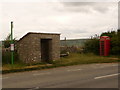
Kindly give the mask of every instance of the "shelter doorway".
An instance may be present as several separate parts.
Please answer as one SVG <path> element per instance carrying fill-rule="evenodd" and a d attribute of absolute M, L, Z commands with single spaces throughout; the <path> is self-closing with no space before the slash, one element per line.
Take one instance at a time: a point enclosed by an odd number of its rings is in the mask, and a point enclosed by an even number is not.
<path fill-rule="evenodd" d="M 41 39 L 41 60 L 42 62 L 46 62 L 49 63 L 51 59 L 52 55 L 51 53 L 52 51 L 52 39 Z"/>

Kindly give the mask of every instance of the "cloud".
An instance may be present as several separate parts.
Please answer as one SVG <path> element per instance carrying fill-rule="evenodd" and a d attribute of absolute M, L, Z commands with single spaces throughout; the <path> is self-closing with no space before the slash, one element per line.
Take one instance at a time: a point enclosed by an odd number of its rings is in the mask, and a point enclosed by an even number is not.
<path fill-rule="evenodd" d="M 118 4 L 118 27 L 120 30 L 120 1 Z"/>
<path fill-rule="evenodd" d="M 49 2 L 40 3 L 42 2 L 36 3 L 38 2 L 34 3 L 3 3 L 2 6 L 2 20 L 1 24 L 2 24 L 3 36 L 0 35 L 0 39 L 4 39 L 10 32 L 10 22 L 11 20 L 14 21 L 14 37 L 17 37 L 18 39 L 24 35 L 28 32 L 60 32 L 61 34 L 61 38 L 67 37 L 68 38 L 79 38 L 90 37 L 91 35 L 98 34 L 104 31 L 110 30 L 112 28 L 117 28 L 117 3 L 94 3 L 90 2 L 85 3 L 81 2 L 74 3 L 62 2 L 53 2 L 55 3 Z"/>
<path fill-rule="evenodd" d="M 117 3 L 116 2 L 112 3 L 114 2 L 109 3 L 111 2 L 107 3 L 109 2 L 61 2 L 64 6 L 66 10 L 76 12 L 94 12 L 95 11 L 96 12 L 105 13 L 111 9 L 109 8 L 113 6 Z"/>

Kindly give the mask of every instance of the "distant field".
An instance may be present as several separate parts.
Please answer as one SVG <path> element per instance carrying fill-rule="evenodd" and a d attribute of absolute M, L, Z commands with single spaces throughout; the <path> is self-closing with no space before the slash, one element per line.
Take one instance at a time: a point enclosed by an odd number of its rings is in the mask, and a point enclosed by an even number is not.
<path fill-rule="evenodd" d="M 73 39 L 69 40 L 65 40 L 67 41 L 63 40 L 60 41 L 61 45 L 62 46 L 66 46 L 64 45 L 71 46 L 80 46 L 80 47 L 84 46 L 84 43 L 89 39 Z"/>

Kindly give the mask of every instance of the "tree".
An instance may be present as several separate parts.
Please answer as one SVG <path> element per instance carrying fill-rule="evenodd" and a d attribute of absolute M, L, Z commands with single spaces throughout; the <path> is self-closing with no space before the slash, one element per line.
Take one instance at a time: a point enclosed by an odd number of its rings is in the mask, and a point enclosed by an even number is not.
<path fill-rule="evenodd" d="M 120 55 L 120 29 L 118 29 L 116 33 L 116 31 L 110 31 L 102 33 L 100 36 L 109 36 L 111 39 L 110 44 L 111 42 L 110 50 L 110 54 L 113 55 Z M 91 52 L 97 54 L 99 54 L 99 46 L 100 48 L 99 43 L 99 38 L 96 34 L 95 36 L 91 36 L 93 37 L 85 43 L 85 52 Z"/>
<path fill-rule="evenodd" d="M 97 35 L 93 36 L 92 37 L 92 38 L 86 42 L 85 43 L 85 47 L 84 52 L 88 53 L 91 52 L 89 53 L 99 54 L 99 36 Z"/>
<path fill-rule="evenodd" d="M 8 35 L 3 42 L 3 44 L 5 48 L 9 48 L 11 43 L 11 34 L 8 34 Z M 13 42 L 16 42 L 16 38 L 15 39 L 14 37 Z"/>
<path fill-rule="evenodd" d="M 11 34 L 8 34 L 8 35 L 3 42 L 4 43 L 4 47 L 7 48 L 11 47 L 10 46 L 10 42 Z"/>
<path fill-rule="evenodd" d="M 114 35 L 115 36 L 111 38 L 111 54 L 116 55 L 120 55 L 120 30 L 117 30 L 116 34 Z"/>
<path fill-rule="evenodd" d="M 120 30 L 118 29 L 116 33 L 116 31 L 106 32 L 101 34 L 101 36 L 109 36 L 111 39 L 110 44 L 111 42 L 111 46 L 110 53 L 112 55 L 120 55 Z"/>

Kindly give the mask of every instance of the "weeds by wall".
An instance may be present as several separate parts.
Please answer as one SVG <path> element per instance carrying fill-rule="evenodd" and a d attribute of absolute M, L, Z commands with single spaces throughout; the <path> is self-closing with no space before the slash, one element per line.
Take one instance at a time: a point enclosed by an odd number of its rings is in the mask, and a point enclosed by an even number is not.
<path fill-rule="evenodd" d="M 3 49 L 2 52 L 2 64 L 10 64 L 11 62 L 11 52 L 12 51 Z M 16 50 L 14 53 L 14 63 L 20 62 L 19 61 L 19 57 Z"/>

